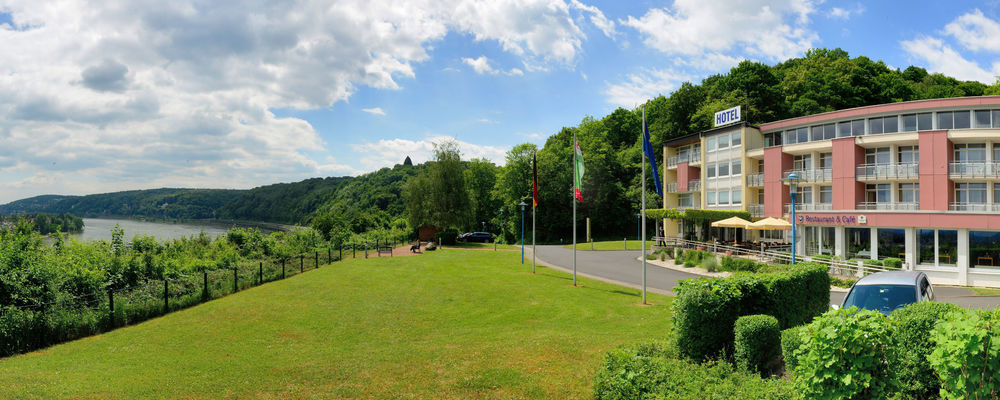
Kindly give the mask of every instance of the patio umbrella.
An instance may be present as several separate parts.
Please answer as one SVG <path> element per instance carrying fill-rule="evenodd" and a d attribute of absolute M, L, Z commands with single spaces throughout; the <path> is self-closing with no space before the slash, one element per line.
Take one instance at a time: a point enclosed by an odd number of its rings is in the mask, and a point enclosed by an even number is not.
<path fill-rule="evenodd" d="M 734 216 L 723 220 L 712 222 L 711 225 L 712 227 L 733 228 L 745 228 L 752 223 L 736 216 Z"/>
<path fill-rule="evenodd" d="M 781 219 L 770 217 L 768 217 L 750 224 L 746 227 L 747 229 L 766 230 L 792 230 L 792 225 L 788 221 Z"/>

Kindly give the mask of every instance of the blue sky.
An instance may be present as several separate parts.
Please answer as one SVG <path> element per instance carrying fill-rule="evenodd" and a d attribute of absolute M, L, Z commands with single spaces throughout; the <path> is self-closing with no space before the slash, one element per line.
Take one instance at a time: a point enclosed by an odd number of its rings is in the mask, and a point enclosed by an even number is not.
<path fill-rule="evenodd" d="M 771 1 L 634 1 L 533 0 L 485 2 L 463 0 L 398 2 L 371 0 L 265 2 L 230 5 L 224 2 L 184 1 L 87 4 L 70 0 L 49 4 L 16 0 L 0 2 L 0 48 L 8 59 L 0 70 L 0 203 L 45 193 L 78 194 L 161 187 L 245 188 L 318 176 L 356 175 L 398 163 L 409 154 L 417 163 L 428 159 L 433 142 L 451 138 L 458 140 L 465 158 L 484 157 L 502 164 L 504 152 L 520 142 L 544 143 L 545 138 L 589 115 L 600 117 L 620 106 L 630 108 L 657 94 L 668 94 L 685 81 L 699 82 L 708 75 L 726 72 L 743 58 L 773 64 L 817 47 L 839 48 L 901 68 L 916 65 L 962 79 L 993 83 L 1000 71 L 1000 2 L 820 2 L 800 0 Z"/>

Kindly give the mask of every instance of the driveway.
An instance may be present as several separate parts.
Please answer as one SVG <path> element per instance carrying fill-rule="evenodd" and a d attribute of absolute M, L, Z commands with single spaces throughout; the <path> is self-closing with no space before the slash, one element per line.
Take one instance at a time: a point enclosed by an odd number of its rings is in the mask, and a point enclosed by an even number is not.
<path fill-rule="evenodd" d="M 635 288 L 641 288 L 642 269 L 638 250 L 624 251 L 587 251 L 577 250 L 577 271 L 579 275 Z M 1000 302 L 1000 296 L 974 296 L 974 292 L 965 288 L 946 286 L 935 286 L 936 300 L 956 304 L 964 308 L 990 309 L 996 308 Z M 673 295 L 673 290 L 680 280 L 702 277 L 696 274 L 664 268 L 647 263 L 647 291 Z M 573 268 L 573 250 L 556 245 L 537 246 L 537 259 L 540 264 L 571 272 Z M 841 304 L 846 293 L 833 290 L 830 295 L 832 304 Z M 527 259 L 530 263 L 530 252 Z"/>

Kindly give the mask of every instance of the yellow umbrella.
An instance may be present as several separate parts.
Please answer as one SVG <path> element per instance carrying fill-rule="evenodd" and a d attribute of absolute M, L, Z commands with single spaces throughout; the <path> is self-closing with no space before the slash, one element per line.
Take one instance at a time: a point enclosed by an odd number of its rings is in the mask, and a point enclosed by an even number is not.
<path fill-rule="evenodd" d="M 712 222 L 711 225 L 712 227 L 735 228 L 745 228 L 752 223 L 736 216 L 734 216 L 723 220 Z"/>
<path fill-rule="evenodd" d="M 792 230 L 792 225 L 788 221 L 781 219 L 770 217 L 749 224 L 746 229 L 767 230 Z"/>

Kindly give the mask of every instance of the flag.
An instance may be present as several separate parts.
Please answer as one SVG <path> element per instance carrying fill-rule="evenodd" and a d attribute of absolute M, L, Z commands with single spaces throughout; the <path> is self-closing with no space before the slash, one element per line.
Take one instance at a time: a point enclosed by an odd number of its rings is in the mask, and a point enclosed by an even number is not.
<path fill-rule="evenodd" d="M 643 149 L 645 154 L 648 159 L 651 166 L 652 174 L 655 185 L 656 193 L 662 197 L 663 195 L 662 189 L 658 174 L 658 171 L 654 155 L 655 155 L 653 148 L 650 142 L 650 137 L 645 119 L 645 107 L 643 110 Z"/>
<path fill-rule="evenodd" d="M 537 159 L 536 154 L 533 154 L 533 180 L 532 185 L 533 205 L 533 209 L 539 205 L 538 182 Z"/>
<path fill-rule="evenodd" d="M 578 142 L 575 140 L 575 166 L 576 170 L 575 183 L 575 197 L 579 202 L 583 203 L 582 190 L 582 179 L 585 171 L 584 164 L 583 156 Z"/>

